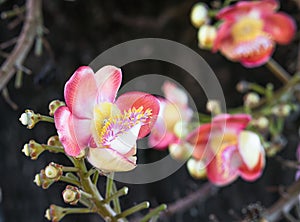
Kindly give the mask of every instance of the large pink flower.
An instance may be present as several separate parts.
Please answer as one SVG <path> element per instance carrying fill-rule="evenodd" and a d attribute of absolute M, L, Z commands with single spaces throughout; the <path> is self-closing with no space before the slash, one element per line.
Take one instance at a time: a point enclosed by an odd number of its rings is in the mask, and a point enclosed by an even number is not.
<path fill-rule="evenodd" d="M 190 120 L 192 116 L 192 110 L 188 106 L 188 97 L 185 91 L 184 91 L 178 87 L 173 83 L 169 82 L 165 82 L 162 88 L 165 98 L 166 99 L 160 98 L 160 111 L 156 122 L 153 128 L 149 137 L 149 145 L 154 148 L 162 150 L 168 148 L 168 145 L 180 142 L 179 141 L 180 137 L 184 136 L 186 130 L 187 124 Z"/>
<path fill-rule="evenodd" d="M 187 139 L 189 143 L 194 145 L 193 159 L 202 160 L 206 166 L 206 171 L 208 179 L 213 183 L 220 186 L 228 184 L 232 182 L 240 176 L 247 181 L 252 181 L 258 178 L 262 173 L 265 161 L 265 154 L 258 135 L 252 132 L 244 130 L 251 118 L 249 115 L 243 114 L 230 115 L 228 114 L 222 114 L 214 117 L 211 123 L 202 125 L 190 134 Z"/>
<path fill-rule="evenodd" d="M 277 1 L 273 0 L 263 0 L 261 1 L 254 1 L 250 2 L 242 1 L 223 9 L 217 14 L 217 18 L 223 21 L 218 30 L 217 37 L 214 43 L 213 51 L 220 50 L 229 60 L 241 62 L 245 67 L 253 67 L 261 65 L 267 62 L 273 52 L 276 42 L 280 44 L 286 44 L 291 41 L 295 33 L 296 28 L 295 23 L 291 17 L 284 13 L 275 11 L 279 7 Z"/>
<path fill-rule="evenodd" d="M 122 77 L 121 70 L 113 66 L 106 66 L 94 73 L 90 67 L 83 66 L 78 68 L 66 84 L 64 93 L 66 105 L 57 109 L 54 116 L 55 122 L 59 137 L 68 155 L 73 156 L 79 155 L 82 150 L 88 148 L 88 160 L 96 167 L 104 171 L 127 171 L 133 169 L 136 165 L 136 140 L 147 135 L 150 131 L 154 123 L 159 110 L 159 103 L 155 97 L 146 93 L 140 92 L 132 92 L 121 95 L 115 102 L 116 95 L 120 86 Z"/>

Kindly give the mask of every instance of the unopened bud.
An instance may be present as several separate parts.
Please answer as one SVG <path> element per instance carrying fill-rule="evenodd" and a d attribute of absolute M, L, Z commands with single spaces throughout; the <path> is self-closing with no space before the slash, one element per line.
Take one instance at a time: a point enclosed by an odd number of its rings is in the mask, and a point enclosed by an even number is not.
<path fill-rule="evenodd" d="M 259 95 L 256 93 L 252 92 L 247 94 L 246 94 L 244 98 L 244 105 L 248 107 L 253 107 L 257 105 L 259 103 L 260 99 Z"/>
<path fill-rule="evenodd" d="M 188 159 L 191 155 L 193 150 L 193 147 L 188 143 L 183 143 L 179 144 L 172 144 L 169 146 L 169 150 L 171 157 L 177 160 L 184 160 Z"/>
<path fill-rule="evenodd" d="M 272 109 L 272 113 L 277 116 L 280 117 L 285 117 L 289 115 L 291 111 L 291 106 L 287 104 L 282 104 L 280 105 L 274 106 Z"/>
<path fill-rule="evenodd" d="M 52 136 L 48 139 L 47 144 L 49 146 L 62 146 L 61 142 L 60 141 L 58 136 L 56 135 L 54 136 Z"/>
<path fill-rule="evenodd" d="M 68 185 L 65 190 L 64 190 L 62 194 L 63 196 L 64 202 L 72 205 L 76 205 L 80 199 L 81 195 L 79 189 L 76 187 L 69 185 Z"/>
<path fill-rule="evenodd" d="M 201 25 L 205 24 L 208 20 L 208 10 L 206 5 L 202 3 L 196 3 L 192 8 L 190 16 L 191 22 L 195 28 L 199 28 Z"/>
<path fill-rule="evenodd" d="M 188 133 L 188 126 L 187 122 L 179 121 L 175 124 L 174 129 L 174 131 L 175 135 L 179 138 L 184 138 Z"/>
<path fill-rule="evenodd" d="M 245 81 L 240 81 L 236 86 L 237 91 L 241 93 L 245 93 L 246 92 L 250 89 L 249 86 L 250 86 L 249 82 Z"/>
<path fill-rule="evenodd" d="M 215 100 L 209 100 L 206 105 L 206 107 L 207 111 L 208 111 L 216 115 L 221 113 L 221 107 L 219 101 Z"/>
<path fill-rule="evenodd" d="M 62 166 L 58 164 L 56 164 L 52 162 L 45 168 L 45 174 L 47 178 L 51 179 L 55 179 L 56 181 L 59 180 L 59 179 L 62 175 L 63 171 L 62 170 Z"/>
<path fill-rule="evenodd" d="M 22 124 L 26 126 L 27 126 L 28 129 L 32 129 L 35 125 L 38 121 L 39 123 L 40 118 L 38 114 L 35 114 L 32 110 L 27 109 L 24 113 L 22 113 L 21 117 L 19 119 Z"/>
<path fill-rule="evenodd" d="M 65 106 L 65 103 L 61 101 L 57 100 L 52 100 L 54 101 L 50 102 L 49 107 L 49 114 L 50 116 L 54 116 L 55 111 L 60 107 L 63 106 Z"/>
<path fill-rule="evenodd" d="M 263 116 L 262 116 L 257 119 L 253 119 L 252 124 L 258 128 L 263 130 L 264 129 L 268 128 L 269 124 L 269 122 L 268 118 L 267 118 Z"/>
<path fill-rule="evenodd" d="M 45 218 L 50 221 L 54 222 L 58 222 L 62 220 L 61 219 L 66 215 L 66 212 L 64 208 L 57 206 L 53 204 L 49 206 L 51 207 L 50 208 L 46 210 L 45 214 Z"/>
<path fill-rule="evenodd" d="M 211 49 L 213 46 L 215 40 L 217 36 L 217 31 L 216 27 L 209 25 L 204 25 L 200 27 L 198 33 L 198 44 L 200 48 L 205 49 Z"/>
<path fill-rule="evenodd" d="M 192 177 L 196 178 L 197 179 L 202 179 L 206 177 L 206 170 L 204 162 L 202 160 L 198 160 L 198 161 L 192 158 L 188 160 L 187 165 L 188 171 Z"/>
<path fill-rule="evenodd" d="M 36 160 L 39 156 L 45 149 L 44 148 L 41 144 L 38 143 L 33 140 L 30 140 L 29 143 L 24 145 L 22 151 L 26 156 L 31 157 L 32 160 Z"/>

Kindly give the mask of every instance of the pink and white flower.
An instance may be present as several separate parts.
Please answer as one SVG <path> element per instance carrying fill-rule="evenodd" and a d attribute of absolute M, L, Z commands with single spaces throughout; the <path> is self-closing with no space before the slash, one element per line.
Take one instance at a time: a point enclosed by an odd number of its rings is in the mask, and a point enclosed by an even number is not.
<path fill-rule="evenodd" d="M 288 44 L 295 35 L 296 27 L 294 20 L 286 14 L 281 12 L 276 12 L 279 6 L 277 0 L 263 0 L 261 1 L 241 1 L 231 6 L 226 7 L 217 14 L 217 18 L 224 21 L 223 22 L 218 29 L 217 37 L 214 43 L 213 51 L 220 50 L 229 60 L 241 62 L 245 67 L 254 67 L 259 66 L 268 61 L 274 50 L 275 43 L 284 44 Z"/>
<path fill-rule="evenodd" d="M 107 172 L 132 170 L 136 165 L 136 140 L 145 136 L 149 133 L 156 119 L 159 109 L 159 103 L 155 97 L 149 94 L 142 92 L 131 92 L 123 94 L 115 101 L 116 95 L 121 83 L 122 77 L 121 70 L 113 66 L 106 66 L 94 73 L 90 67 L 83 66 L 78 68 L 65 85 L 64 94 L 66 106 L 61 106 L 55 111 L 54 118 L 60 141 L 63 145 L 67 154 L 71 156 L 75 156 L 79 155 L 81 151 L 87 149 L 87 158 L 91 164 L 100 169 Z"/>
<path fill-rule="evenodd" d="M 213 183 L 220 186 L 226 185 L 236 180 L 239 176 L 248 181 L 253 181 L 261 176 L 265 163 L 265 154 L 258 135 L 245 129 L 251 119 L 251 116 L 244 114 L 237 114 L 233 115 L 225 114 L 221 114 L 213 118 L 212 122 L 208 124 L 204 124 L 199 127 L 188 136 L 187 141 L 194 146 L 193 158 L 198 161 L 200 160 L 204 162 L 206 167 L 206 173 L 209 180 Z"/>
<path fill-rule="evenodd" d="M 190 120 L 192 116 L 193 112 L 188 106 L 188 97 L 185 91 L 176 86 L 174 83 L 169 82 L 165 82 L 162 87 L 165 98 L 166 99 L 160 98 L 160 111 L 156 122 L 153 128 L 149 137 L 149 145 L 157 149 L 163 150 L 167 148 L 170 144 L 174 144 L 178 143 L 181 137 L 185 136 L 187 128 L 187 124 Z"/>

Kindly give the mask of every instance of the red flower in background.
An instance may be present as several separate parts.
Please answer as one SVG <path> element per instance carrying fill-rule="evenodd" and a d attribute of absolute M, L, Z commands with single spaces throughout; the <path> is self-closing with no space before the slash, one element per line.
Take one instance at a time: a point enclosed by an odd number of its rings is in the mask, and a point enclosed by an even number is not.
<path fill-rule="evenodd" d="M 276 43 L 282 44 L 286 44 L 290 42 L 295 34 L 296 28 L 294 20 L 286 14 L 281 12 L 276 12 L 279 6 L 277 1 L 273 0 L 265 0 L 259 1 L 247 2 L 243 1 L 223 9 L 217 14 L 217 18 L 223 21 L 218 30 L 217 37 L 214 43 L 213 51 L 220 50 L 229 60 L 241 62 L 245 67 L 254 67 L 259 66 L 267 62 L 273 52 Z"/>
<path fill-rule="evenodd" d="M 246 114 L 238 114 L 234 115 L 222 114 L 213 118 L 212 122 L 208 124 L 204 124 L 199 127 L 188 136 L 187 141 L 194 146 L 193 157 L 196 161 L 202 161 L 205 168 L 208 179 L 213 183 L 220 186 L 229 184 L 240 176 L 247 181 L 252 181 L 260 177 L 265 163 L 265 154 L 258 135 L 252 132 L 244 130 L 252 118 Z"/>

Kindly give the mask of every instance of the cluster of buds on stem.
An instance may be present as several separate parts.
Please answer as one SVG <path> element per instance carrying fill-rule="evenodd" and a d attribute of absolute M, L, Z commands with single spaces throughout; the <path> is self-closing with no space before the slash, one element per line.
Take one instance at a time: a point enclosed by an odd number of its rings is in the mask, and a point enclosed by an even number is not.
<path fill-rule="evenodd" d="M 291 106 L 287 104 L 279 104 L 281 105 L 277 105 L 272 108 L 272 113 L 276 116 L 281 117 L 285 117 L 289 116 L 289 115 L 291 111 Z"/>
<path fill-rule="evenodd" d="M 51 162 L 45 169 L 41 170 L 39 174 L 36 174 L 34 181 L 37 185 L 37 186 L 41 186 L 44 190 L 45 189 L 49 188 L 52 184 L 60 179 L 63 173 L 62 166 L 58 164 Z"/>

